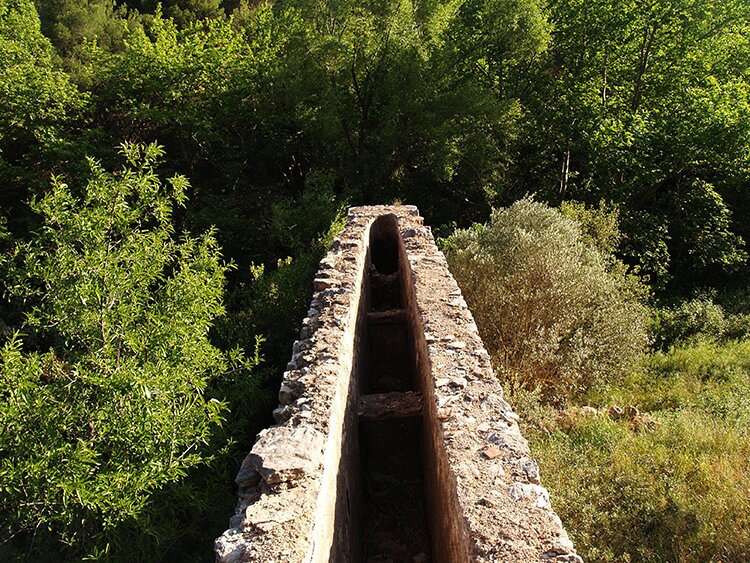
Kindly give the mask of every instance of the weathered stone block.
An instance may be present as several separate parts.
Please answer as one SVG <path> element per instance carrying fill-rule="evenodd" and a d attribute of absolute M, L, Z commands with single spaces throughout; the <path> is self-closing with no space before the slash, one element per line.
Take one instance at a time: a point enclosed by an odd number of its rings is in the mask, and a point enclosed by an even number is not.
<path fill-rule="evenodd" d="M 276 427 L 263 431 L 243 464 L 253 468 L 264 480 L 269 485 L 274 485 L 282 483 L 293 483 L 318 470 L 322 461 L 322 453 L 324 442 L 324 435 L 312 428 L 307 427 L 301 428 Z"/>

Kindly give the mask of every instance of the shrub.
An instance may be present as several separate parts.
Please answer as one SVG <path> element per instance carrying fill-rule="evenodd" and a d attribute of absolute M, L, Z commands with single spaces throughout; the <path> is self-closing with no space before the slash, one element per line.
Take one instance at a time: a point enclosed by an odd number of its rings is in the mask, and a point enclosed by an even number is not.
<path fill-rule="evenodd" d="M 526 198 L 508 208 L 494 211 L 488 224 L 457 231 L 445 241 L 444 246 L 450 266 L 474 315 L 481 334 L 501 374 L 532 388 L 540 385 L 546 399 L 551 402 L 564 402 L 573 395 L 612 380 L 623 373 L 639 359 L 647 342 L 645 309 L 641 302 L 644 292 L 638 281 L 626 273 L 623 265 L 585 241 L 578 224 L 554 209 Z"/>
<path fill-rule="evenodd" d="M 2 257 L 14 283 L 9 290 L 29 301 L 24 331 L 35 339 L 13 335 L 0 350 L 0 526 L 4 537 L 16 539 L 1 546 L 3 557 L 10 559 L 16 546 L 35 559 L 59 560 L 66 557 L 101 556 L 109 552 L 112 533 L 121 524 L 143 528 L 142 536 L 163 534 L 145 516 L 153 497 L 184 478 L 190 469 L 206 465 L 225 443 L 217 443 L 217 431 L 225 417 L 225 404 L 212 396 L 209 385 L 230 367 L 250 368 L 258 359 L 245 360 L 239 351 L 228 356 L 212 345 L 207 336 L 214 318 L 223 314 L 222 296 L 225 270 L 212 235 L 174 237 L 170 223 L 174 203 L 184 201 L 185 178 L 174 177 L 167 186 L 158 179 L 153 167 L 163 151 L 155 145 L 144 147 L 129 145 L 123 149 L 129 165 L 113 176 L 92 161 L 92 176 L 79 199 L 58 179 L 46 196 L 31 205 L 45 223 L 32 241 L 17 248 L 15 255 Z"/>
<path fill-rule="evenodd" d="M 651 324 L 652 340 L 655 348 L 665 351 L 675 347 L 698 344 L 702 342 L 726 342 L 732 340 L 742 340 L 750 335 L 750 315 L 748 308 L 750 301 L 745 290 L 720 293 L 712 292 L 707 295 L 703 294 L 675 305 L 665 306 L 654 310 Z"/>
<path fill-rule="evenodd" d="M 288 362 L 290 345 L 297 337 L 300 327 L 289 319 L 300 319 L 305 316 L 312 294 L 312 281 L 321 261 L 334 237 L 343 229 L 346 215 L 344 206 L 332 209 L 324 203 L 326 190 L 322 190 L 308 199 L 303 197 L 302 203 L 317 201 L 315 208 L 316 218 L 307 220 L 307 224 L 302 227 L 310 237 L 305 248 L 295 242 L 298 252 L 294 255 L 278 260 L 275 266 L 268 268 L 263 264 L 250 264 L 250 281 L 237 283 L 227 298 L 228 315 L 218 321 L 216 333 L 218 341 L 228 344 L 247 341 L 258 335 L 269 335 L 264 344 L 264 358 L 271 367 L 283 368 Z M 291 219 L 291 202 L 287 202 L 282 206 L 288 214 L 285 219 Z M 277 378 L 270 383 L 275 397 L 279 382 Z M 280 227 L 284 222 L 278 221 L 275 226 Z M 302 206 L 303 213 L 308 210 Z M 303 214 L 298 210 L 297 215 Z"/>
<path fill-rule="evenodd" d="M 584 203 L 573 201 L 563 201 L 560 206 L 561 213 L 576 222 L 581 230 L 584 242 L 593 246 L 605 254 L 611 254 L 617 250 L 622 238 L 619 228 L 619 209 L 615 206 L 608 207 L 604 201 L 600 201 L 598 208 L 587 207 Z"/>
<path fill-rule="evenodd" d="M 689 343 L 694 342 L 698 339 L 720 339 L 726 327 L 726 321 L 723 308 L 708 297 L 700 297 L 683 302 L 676 306 L 659 309 L 655 311 L 652 323 L 653 344 L 660 349 L 665 350 L 679 343 Z"/>
<path fill-rule="evenodd" d="M 745 339 L 750 337 L 750 288 L 746 282 L 741 282 L 739 287 L 728 290 L 724 290 L 717 295 L 716 301 L 721 305 L 724 310 L 726 319 L 726 325 L 724 331 L 724 337 L 728 339 Z"/>

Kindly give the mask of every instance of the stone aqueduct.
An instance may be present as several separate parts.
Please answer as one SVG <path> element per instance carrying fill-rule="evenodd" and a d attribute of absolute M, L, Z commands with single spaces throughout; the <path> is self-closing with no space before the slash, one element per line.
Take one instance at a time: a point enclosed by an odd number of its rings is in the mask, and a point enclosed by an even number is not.
<path fill-rule="evenodd" d="M 373 206 L 351 208 L 346 228 L 335 238 L 314 282 L 315 292 L 279 392 L 280 406 L 273 412 L 277 425 L 261 432 L 238 474 L 239 501 L 229 529 L 214 543 L 218 562 L 238 562 L 470 562 L 581 561 L 553 509 L 511 406 L 505 401 L 470 312 L 432 236 L 413 206 Z"/>

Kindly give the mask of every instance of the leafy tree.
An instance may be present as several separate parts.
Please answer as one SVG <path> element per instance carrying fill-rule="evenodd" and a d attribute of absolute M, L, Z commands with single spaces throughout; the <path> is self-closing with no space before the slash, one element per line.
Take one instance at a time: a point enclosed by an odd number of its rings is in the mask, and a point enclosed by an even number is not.
<path fill-rule="evenodd" d="M 581 231 L 582 239 L 585 244 L 592 246 L 605 255 L 613 255 L 619 247 L 622 237 L 619 226 L 619 208 L 615 206 L 609 206 L 603 201 L 599 201 L 599 208 L 591 208 L 580 202 L 572 201 L 563 201 L 560 207 L 561 213 L 577 223 Z"/>
<path fill-rule="evenodd" d="M 82 54 L 81 49 L 85 40 L 96 41 L 98 45 L 108 50 L 117 50 L 122 48 L 124 37 L 128 24 L 126 7 L 112 0 L 34 0 L 40 17 L 42 31 L 52 42 L 60 54 L 71 63 L 74 58 Z"/>
<path fill-rule="evenodd" d="M 746 37 L 750 24 L 750 13 L 745 2 L 674 0 L 666 2 L 566 2 L 550 2 L 550 17 L 555 26 L 549 58 L 535 70 L 536 82 L 526 98 L 527 132 L 517 171 L 522 189 L 542 190 L 552 202 L 571 197 L 594 202 L 602 198 L 623 204 L 624 253 L 653 277 L 652 281 L 662 288 L 671 280 L 691 284 L 715 280 L 717 273 L 730 273 L 745 263 L 739 234 L 746 235 L 744 224 L 730 219 L 732 208 L 746 209 L 746 186 L 750 149 L 747 84 L 749 55 Z M 709 240 L 691 225 L 689 217 L 710 216 L 717 211 L 723 223 Z M 714 195 L 706 198 L 705 186 L 709 184 Z"/>
<path fill-rule="evenodd" d="M 208 18 L 224 17 L 224 12 L 222 5 L 222 0 L 173 0 L 165 2 L 167 15 L 173 17 L 175 21 L 184 26 Z"/>
<path fill-rule="evenodd" d="M 76 122 L 85 106 L 87 98 L 72 85 L 67 75 L 53 67 L 53 49 L 48 40 L 41 34 L 39 20 L 31 0 L 1 0 L 0 5 L 0 179 L 4 185 L 0 193 L 0 208 L 12 212 L 9 217 L 16 221 L 21 214 L 19 204 L 28 196 L 30 186 L 37 186 L 40 179 L 37 170 L 45 167 L 55 160 L 53 153 L 65 144 L 66 130 Z"/>
<path fill-rule="evenodd" d="M 542 50 L 549 36 L 540 5 L 534 2 L 508 2 L 508 21 L 514 21 L 514 32 L 503 35 L 502 9 L 490 4 L 477 4 L 470 13 L 455 2 L 318 2 L 292 0 L 272 5 L 262 3 L 253 9 L 242 8 L 230 22 L 219 18 L 182 28 L 156 14 L 144 31 L 133 34 L 124 53 L 94 60 L 94 91 L 104 125 L 131 139 L 159 139 L 175 157 L 174 168 L 192 177 L 195 193 L 191 199 L 200 210 L 190 219 L 219 225 L 223 247 L 237 260 L 248 251 L 234 252 L 249 240 L 262 240 L 271 222 L 270 208 L 295 201 L 308 186 L 307 175 L 331 175 L 335 195 L 354 203 L 399 199 L 418 204 L 432 222 L 453 219 L 450 203 L 460 197 L 464 218 L 485 214 L 509 162 L 509 148 L 516 134 L 520 112 L 515 81 L 491 79 L 483 61 L 515 72 Z M 256 250 L 268 264 L 290 249 L 265 243 Z M 481 32 L 485 21 L 499 19 L 492 35 Z M 259 218 L 252 225 L 241 219 L 247 214 Z"/>
<path fill-rule="evenodd" d="M 0 473 L 1 523 L 4 536 L 16 539 L 2 549 L 34 549 L 39 556 L 52 557 L 66 543 L 85 556 L 106 554 L 118 524 L 138 522 L 156 491 L 183 479 L 191 468 L 206 464 L 217 450 L 216 430 L 225 418 L 224 403 L 210 396 L 209 385 L 234 363 L 238 367 L 253 367 L 236 352 L 230 357 L 211 345 L 207 333 L 214 319 L 222 314 L 223 281 L 225 272 L 213 234 L 175 239 L 171 224 L 174 203 L 184 204 L 187 181 L 177 176 L 164 185 L 153 170 L 163 151 L 158 146 L 123 145 L 127 165 L 113 176 L 91 161 L 92 177 L 80 194 L 56 178 L 48 195 L 31 203 L 45 223 L 34 239 L 3 259 L 12 272 L 11 293 L 24 297 L 28 304 L 24 333 L 7 338 L 0 352 Z M 27 351 L 35 342 L 40 351 Z"/>
<path fill-rule="evenodd" d="M 298 49 L 290 62 L 295 73 L 305 76 L 302 104 L 325 140 L 320 144 L 336 156 L 330 164 L 357 201 L 378 202 L 395 198 L 419 205 L 423 213 L 434 222 L 449 220 L 445 210 L 456 211 L 454 201 L 461 200 L 462 219 L 486 213 L 509 159 L 507 149 L 515 134 L 520 107 L 504 80 L 488 77 L 487 60 L 504 69 L 532 57 L 545 42 L 545 28 L 537 23 L 543 19 L 535 2 L 473 3 L 415 1 L 394 3 L 362 2 L 316 2 L 298 1 L 293 4 L 301 13 L 307 33 L 297 40 Z M 517 26 L 507 34 L 499 21 L 493 31 L 483 31 L 488 20 L 501 20 L 504 14 Z M 309 167 L 327 157 L 311 152 Z"/>
<path fill-rule="evenodd" d="M 171 156 L 170 168 L 191 177 L 191 203 L 186 213 L 190 222 L 200 228 L 216 225 L 224 251 L 245 268 L 249 258 L 274 261 L 278 248 L 268 238 L 271 206 L 284 197 L 287 186 L 283 179 L 290 171 L 292 159 L 288 149 L 291 126 L 284 101 L 273 88 L 277 70 L 283 61 L 289 29 L 294 27 L 294 17 L 277 17 L 268 5 L 262 5 L 253 12 L 243 29 L 236 29 L 230 20 L 215 19 L 181 29 L 172 21 L 157 13 L 143 30 L 135 30 L 122 54 L 112 54 L 101 50 L 91 63 L 94 67 L 93 93 L 96 100 L 98 121 L 116 136 L 133 140 L 160 140 Z"/>

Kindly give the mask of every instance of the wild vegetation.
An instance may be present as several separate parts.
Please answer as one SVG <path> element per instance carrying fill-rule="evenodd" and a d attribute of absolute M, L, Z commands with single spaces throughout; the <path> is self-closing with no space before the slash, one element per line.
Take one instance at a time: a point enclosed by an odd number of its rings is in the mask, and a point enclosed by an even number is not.
<path fill-rule="evenodd" d="M 507 209 L 494 210 L 488 224 L 454 232 L 444 244 L 449 264 L 473 312 L 483 338 L 503 379 L 521 387 L 541 388 L 548 402 L 563 405 L 570 399 L 622 376 L 640 359 L 647 342 L 645 309 L 641 302 L 645 292 L 638 279 L 627 274 L 623 265 L 612 256 L 587 243 L 577 223 L 544 204 L 522 198 Z"/>
<path fill-rule="evenodd" d="M 750 557 L 748 531 L 748 467 L 750 408 L 746 398 L 750 388 L 750 334 L 747 293 L 724 294 L 724 307 L 707 294 L 672 305 L 652 303 L 650 334 L 647 340 L 642 282 L 623 273 L 621 265 L 606 249 L 616 233 L 616 217 L 604 210 L 565 205 L 559 210 L 525 199 L 494 212 L 488 224 L 457 232 L 443 242 L 450 264 L 464 292 L 511 402 L 523 415 L 523 425 L 559 513 L 586 561 L 744 561 Z M 740 303 L 743 309 L 729 312 L 728 307 Z M 645 355 L 648 340 L 652 350 Z"/>
<path fill-rule="evenodd" d="M 750 349 L 747 341 L 703 341 L 691 344 L 682 343 L 668 352 L 656 352 L 615 388 L 589 398 L 588 402 L 601 410 L 595 417 L 573 407 L 563 413 L 550 411 L 531 400 L 527 430 L 556 501 L 558 511 L 575 536 L 580 551 L 595 561 L 743 561 L 748 559 L 748 454 L 749 450 L 747 396 L 750 385 Z M 613 405 L 635 406 L 641 411 L 638 418 L 613 418 L 604 413 Z"/>
<path fill-rule="evenodd" d="M 750 5 L 741 0 L 615 2 L 604 0 L 276 0 L 0 0 L 0 551 L 0 560 L 205 559 L 233 504 L 233 473 L 266 415 L 310 293 L 313 271 L 347 205 L 399 201 L 415 205 L 451 246 L 448 252 L 516 406 L 524 412 L 558 509 L 584 554 L 593 560 L 743 560 L 747 558 L 745 410 L 750 300 L 747 295 L 750 200 Z M 655 423 L 635 434 L 631 421 L 581 415 L 582 407 L 635 406 Z M 495 307 L 511 307 L 513 291 L 536 313 L 517 322 L 526 332 L 513 335 Z"/>

